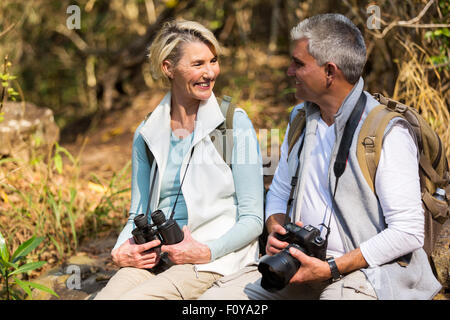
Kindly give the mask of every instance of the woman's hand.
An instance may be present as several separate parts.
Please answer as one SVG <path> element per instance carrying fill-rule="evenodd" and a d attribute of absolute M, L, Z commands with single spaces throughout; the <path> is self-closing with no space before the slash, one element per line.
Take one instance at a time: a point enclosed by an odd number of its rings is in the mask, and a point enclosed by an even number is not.
<path fill-rule="evenodd" d="M 210 262 L 211 257 L 211 253 L 209 247 L 199 242 L 192 238 L 191 234 L 187 226 L 184 226 L 183 229 L 184 235 L 184 239 L 179 243 L 172 245 L 165 245 L 161 246 L 161 252 L 167 252 L 169 258 L 173 263 L 178 264 L 183 264 L 190 263 L 195 264 L 206 263 Z"/>
<path fill-rule="evenodd" d="M 157 265 L 160 259 L 160 247 L 150 250 L 151 249 L 161 244 L 160 240 L 155 240 L 148 242 L 144 244 L 135 244 L 133 238 L 130 238 L 119 247 L 113 250 L 111 254 L 114 262 L 117 266 L 122 267 L 133 267 L 145 269 L 149 269 Z"/>

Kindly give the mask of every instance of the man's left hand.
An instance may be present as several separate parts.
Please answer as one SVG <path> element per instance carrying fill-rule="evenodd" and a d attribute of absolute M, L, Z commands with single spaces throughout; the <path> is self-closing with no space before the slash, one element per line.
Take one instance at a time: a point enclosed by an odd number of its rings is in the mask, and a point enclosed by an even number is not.
<path fill-rule="evenodd" d="M 311 282 L 319 282 L 327 280 L 331 278 L 331 273 L 330 268 L 327 262 L 307 255 L 299 250 L 294 248 L 290 248 L 289 251 L 292 256 L 301 262 L 301 266 L 291 279 L 289 283 L 298 283 L 296 284 Z"/>

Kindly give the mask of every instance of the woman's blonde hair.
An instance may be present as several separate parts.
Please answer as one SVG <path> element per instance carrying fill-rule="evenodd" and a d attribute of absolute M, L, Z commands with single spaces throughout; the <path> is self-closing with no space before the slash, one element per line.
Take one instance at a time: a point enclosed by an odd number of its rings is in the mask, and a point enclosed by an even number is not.
<path fill-rule="evenodd" d="M 201 42 L 209 45 L 216 55 L 220 54 L 220 45 L 212 32 L 198 22 L 192 21 L 177 21 L 173 20 L 165 23 L 154 39 L 149 49 L 150 70 L 152 75 L 155 80 L 160 79 L 167 81 L 169 80 L 162 68 L 163 62 L 166 60 L 170 61 L 173 65 L 176 65 L 182 56 L 182 45 L 186 43 Z"/>

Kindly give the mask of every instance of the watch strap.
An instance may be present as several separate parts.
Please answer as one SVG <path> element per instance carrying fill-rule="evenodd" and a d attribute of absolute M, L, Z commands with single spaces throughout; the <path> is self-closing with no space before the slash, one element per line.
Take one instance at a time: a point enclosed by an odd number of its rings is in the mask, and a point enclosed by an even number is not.
<path fill-rule="evenodd" d="M 329 265 L 331 273 L 332 279 L 333 282 L 339 280 L 343 277 L 341 273 L 339 271 L 335 261 L 333 257 L 328 259 L 327 260 L 327 261 Z"/>

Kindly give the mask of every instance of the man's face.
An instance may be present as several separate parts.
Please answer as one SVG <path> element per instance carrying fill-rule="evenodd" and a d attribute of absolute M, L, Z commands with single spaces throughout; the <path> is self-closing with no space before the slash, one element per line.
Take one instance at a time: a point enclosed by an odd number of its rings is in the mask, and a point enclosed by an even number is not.
<path fill-rule="evenodd" d="M 292 52 L 292 61 L 287 71 L 287 75 L 295 78 L 296 94 L 296 98 L 298 99 L 317 103 L 318 99 L 322 94 L 326 88 L 326 77 L 325 68 L 322 66 L 318 66 L 316 59 L 309 54 L 307 47 L 308 43 L 308 39 L 295 40 Z"/>

